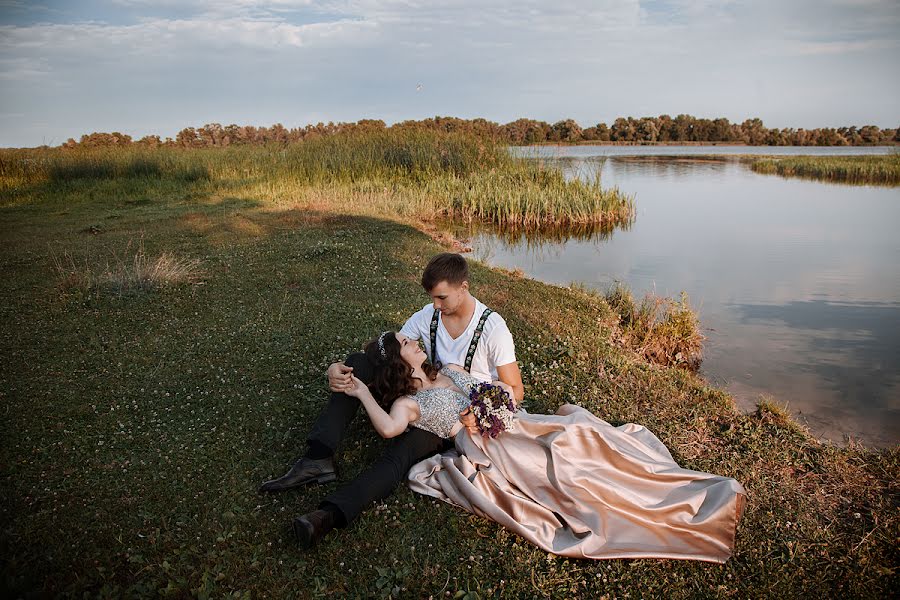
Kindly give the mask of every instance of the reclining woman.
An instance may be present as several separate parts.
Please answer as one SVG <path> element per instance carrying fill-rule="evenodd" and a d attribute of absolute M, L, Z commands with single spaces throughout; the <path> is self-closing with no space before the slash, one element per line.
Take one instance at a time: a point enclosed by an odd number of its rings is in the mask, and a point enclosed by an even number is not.
<path fill-rule="evenodd" d="M 495 438 L 479 435 L 468 416 L 468 428 L 459 419 L 468 412 L 470 389 L 480 383 L 454 364 L 435 370 L 418 344 L 399 333 L 385 332 L 367 344 L 365 352 L 377 369 L 372 386 L 391 410 L 385 411 L 364 383 L 355 378 L 348 394 L 360 400 L 379 434 L 386 438 L 402 434 L 410 425 L 454 440 L 455 450 L 433 456 L 415 465 L 407 477 L 412 490 L 440 499 L 497 522 L 545 550 L 562 556 L 599 559 L 626 558 L 667 558 L 725 562 L 733 552 L 736 529 L 744 508 L 746 490 L 734 479 L 680 468 L 660 440 L 642 426 L 629 423 L 616 428 L 576 405 L 564 404 L 555 415 L 530 414 L 521 409 L 515 414 L 514 427 Z M 494 381 L 509 392 L 505 383 Z"/>

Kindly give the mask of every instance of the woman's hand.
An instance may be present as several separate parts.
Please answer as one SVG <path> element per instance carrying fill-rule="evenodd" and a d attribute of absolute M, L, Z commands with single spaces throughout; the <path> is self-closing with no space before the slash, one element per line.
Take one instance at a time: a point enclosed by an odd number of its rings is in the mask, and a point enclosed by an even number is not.
<path fill-rule="evenodd" d="M 463 424 L 470 434 L 474 436 L 479 434 L 476 418 L 470 407 L 468 407 L 460 413 L 459 420 Z"/>
<path fill-rule="evenodd" d="M 350 379 L 351 383 L 343 390 L 345 394 L 358 399 L 367 394 L 371 394 L 365 383 L 355 376 L 350 375 Z"/>

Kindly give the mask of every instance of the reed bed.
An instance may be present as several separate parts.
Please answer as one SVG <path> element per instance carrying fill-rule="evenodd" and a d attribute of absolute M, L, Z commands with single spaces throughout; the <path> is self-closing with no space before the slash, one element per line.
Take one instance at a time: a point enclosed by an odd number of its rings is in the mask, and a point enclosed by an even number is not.
<path fill-rule="evenodd" d="M 136 148 L 14 150 L 0 152 L 0 191 L 4 205 L 91 180 L 129 180 L 136 182 L 207 185 L 214 191 L 263 193 L 268 199 L 290 198 L 305 190 L 341 189 L 340 198 L 364 196 L 363 205 L 377 192 L 380 204 L 391 203 L 399 214 L 432 217 L 444 215 L 459 219 L 484 221 L 511 227 L 530 227 L 627 223 L 633 215 L 633 199 L 616 189 L 604 189 L 598 181 L 567 181 L 559 168 L 546 163 L 513 158 L 505 147 L 474 136 L 411 130 L 343 134 L 319 138 L 288 146 L 234 147 L 216 149 Z"/>
<path fill-rule="evenodd" d="M 680 299 L 663 298 L 649 293 L 639 302 L 635 300 L 629 288 L 618 282 L 605 293 L 605 301 L 618 316 L 619 341 L 631 348 L 649 362 L 667 366 L 674 366 L 693 371 L 699 369 L 702 359 L 702 346 L 705 338 L 701 332 L 697 314 L 690 308 L 686 294 L 682 293 Z"/>
<path fill-rule="evenodd" d="M 829 157 L 807 156 L 784 158 L 763 158 L 751 160 L 750 168 L 756 172 L 768 174 L 776 174 L 786 177 L 796 177 L 856 184 L 869 184 L 895 186 L 900 185 L 900 152 L 885 156 L 849 156 Z"/>

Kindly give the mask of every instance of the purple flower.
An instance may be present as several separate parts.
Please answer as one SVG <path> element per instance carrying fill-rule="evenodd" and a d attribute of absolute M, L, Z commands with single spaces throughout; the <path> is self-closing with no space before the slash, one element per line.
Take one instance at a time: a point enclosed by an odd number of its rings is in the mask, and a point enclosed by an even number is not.
<path fill-rule="evenodd" d="M 509 395 L 503 388 L 489 383 L 480 383 L 472 389 L 469 395 L 471 403 L 471 409 L 476 419 L 477 426 L 482 435 L 495 438 L 505 431 L 512 430 L 516 407 Z"/>

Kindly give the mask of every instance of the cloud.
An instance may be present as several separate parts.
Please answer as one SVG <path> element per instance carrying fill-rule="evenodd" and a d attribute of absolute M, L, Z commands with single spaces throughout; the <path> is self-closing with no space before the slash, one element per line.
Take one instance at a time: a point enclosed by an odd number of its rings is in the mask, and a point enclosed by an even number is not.
<path fill-rule="evenodd" d="M 93 14 L 81 6 L 58 13 L 53 24 L 34 11 L 0 28 L 0 106 L 49 121 L 50 135 L 57 138 L 102 128 L 127 130 L 134 118 L 166 135 L 198 120 L 304 124 L 308 119 L 339 120 L 373 117 L 388 121 L 447 114 L 465 117 L 482 116 L 500 121 L 526 116 L 551 121 L 571 117 L 586 125 L 628 114 L 692 113 L 700 116 L 763 117 L 769 126 L 819 126 L 865 120 L 895 121 L 898 85 L 880 78 L 878 92 L 847 104 L 839 91 L 865 87 L 872 73 L 883 71 L 896 53 L 898 4 L 874 2 L 864 8 L 828 0 L 738 2 L 729 0 L 577 0 L 543 1 L 303 0 L 217 2 L 212 0 L 119 0 L 115 5 L 93 4 Z M 850 115 L 819 124 L 821 115 Z M 428 93 L 414 93 L 419 82 Z M 777 94 L 790 86 L 790 96 Z"/>
<path fill-rule="evenodd" d="M 897 39 L 878 39 L 874 40 L 840 41 L 810 42 L 801 42 L 793 44 L 791 47 L 795 53 L 802 55 L 835 55 L 882 50 L 887 50 L 898 47 L 900 44 Z"/>
<path fill-rule="evenodd" d="M 173 20 L 155 19 L 132 25 L 110 25 L 96 22 L 71 24 L 39 24 L 26 27 L 0 26 L 0 47 L 6 52 L 48 51 L 52 53 L 83 51 L 89 54 L 115 49 L 131 49 L 152 54 L 155 49 L 169 45 L 207 47 L 238 46 L 274 50 L 287 46 L 300 47 L 309 46 L 354 45 L 363 43 L 377 27 L 376 23 L 352 20 L 296 25 L 274 20 L 226 18 L 213 20 L 203 19 L 189 19 Z"/>

